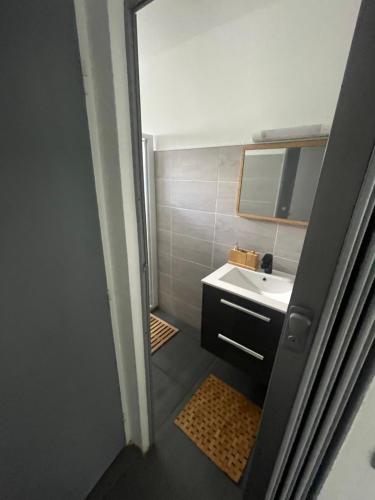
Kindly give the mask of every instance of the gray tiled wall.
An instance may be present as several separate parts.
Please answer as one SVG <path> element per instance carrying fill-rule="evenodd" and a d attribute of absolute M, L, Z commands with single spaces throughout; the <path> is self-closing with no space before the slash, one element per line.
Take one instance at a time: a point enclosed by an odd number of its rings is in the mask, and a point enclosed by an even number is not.
<path fill-rule="evenodd" d="M 305 235 L 305 229 L 297 227 L 246 219 L 236 216 L 235 209 L 241 150 L 240 146 L 156 152 L 158 249 L 159 269 L 159 303 L 161 308 L 191 325 L 199 328 L 201 311 L 201 279 L 227 261 L 228 250 L 237 242 L 239 246 L 265 253 L 273 253 L 275 269 L 292 273 L 296 271 Z"/>

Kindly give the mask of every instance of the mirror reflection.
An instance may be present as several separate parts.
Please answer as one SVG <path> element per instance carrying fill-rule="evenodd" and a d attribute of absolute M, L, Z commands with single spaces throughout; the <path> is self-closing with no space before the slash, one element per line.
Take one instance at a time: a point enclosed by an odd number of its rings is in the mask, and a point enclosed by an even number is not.
<path fill-rule="evenodd" d="M 242 174 L 239 187 L 238 214 L 245 217 L 271 220 L 275 219 L 279 222 L 302 225 L 308 223 L 318 183 L 326 145 L 326 139 L 314 141 L 301 141 L 289 146 L 286 142 L 284 147 L 273 147 L 269 144 L 259 144 L 247 146 L 244 152 Z"/>

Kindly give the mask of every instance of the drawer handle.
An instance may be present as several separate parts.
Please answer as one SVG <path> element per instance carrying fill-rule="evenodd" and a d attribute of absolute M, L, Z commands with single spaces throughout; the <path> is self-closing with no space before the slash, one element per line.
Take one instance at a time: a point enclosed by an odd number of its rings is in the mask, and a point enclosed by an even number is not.
<path fill-rule="evenodd" d="M 262 320 L 266 322 L 270 322 L 271 320 L 272 319 L 268 317 L 260 314 L 236 304 L 231 302 L 224 299 L 220 299 L 221 303 L 228 306 L 241 311 L 257 318 Z"/>
<path fill-rule="evenodd" d="M 252 356 L 262 361 L 264 360 L 264 356 L 250 349 L 223 335 L 219 333 L 218 336 L 219 339 L 230 344 L 235 347 Z"/>

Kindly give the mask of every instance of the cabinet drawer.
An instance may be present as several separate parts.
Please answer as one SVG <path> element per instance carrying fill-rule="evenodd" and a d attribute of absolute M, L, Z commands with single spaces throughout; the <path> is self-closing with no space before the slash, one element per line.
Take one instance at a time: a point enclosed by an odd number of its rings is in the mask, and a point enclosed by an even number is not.
<path fill-rule="evenodd" d="M 244 350 L 220 337 L 221 334 L 217 330 L 210 322 L 203 318 L 202 321 L 202 347 L 235 366 L 251 374 L 258 382 L 266 385 L 268 382 L 272 368 L 272 363 L 269 362 L 270 358 L 268 357 L 261 359 L 250 354 Z M 225 336 L 226 340 L 230 338 Z"/>
<path fill-rule="evenodd" d="M 221 334 L 244 346 L 257 352 L 261 352 L 265 357 L 269 355 L 273 356 L 276 350 L 278 343 L 284 319 L 284 314 L 261 305 L 226 292 L 208 286 L 204 286 L 203 293 L 203 303 L 202 314 L 204 318 L 211 322 L 216 334 Z"/>

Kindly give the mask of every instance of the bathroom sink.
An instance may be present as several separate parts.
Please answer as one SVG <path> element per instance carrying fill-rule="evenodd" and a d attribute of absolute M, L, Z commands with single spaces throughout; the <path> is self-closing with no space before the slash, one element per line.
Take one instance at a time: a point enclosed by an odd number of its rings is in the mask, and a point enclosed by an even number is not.
<path fill-rule="evenodd" d="M 256 272 L 227 263 L 203 279 L 202 282 L 204 283 L 265 305 L 274 309 L 281 311 L 286 312 L 290 299 L 294 282 L 294 276 L 288 274 L 275 271 L 271 274 L 267 274 L 260 272 Z"/>

